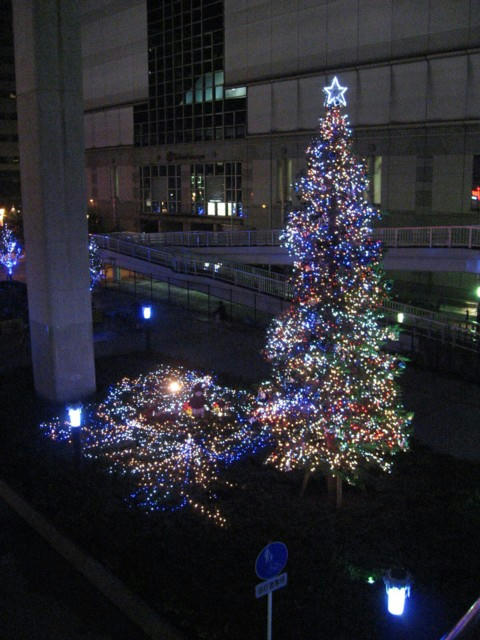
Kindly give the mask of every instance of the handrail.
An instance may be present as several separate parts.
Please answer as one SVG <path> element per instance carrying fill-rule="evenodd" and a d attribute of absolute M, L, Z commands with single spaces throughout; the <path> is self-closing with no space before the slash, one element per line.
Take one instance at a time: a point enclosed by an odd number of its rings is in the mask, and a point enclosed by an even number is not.
<path fill-rule="evenodd" d="M 460 636 L 475 618 L 480 611 L 480 596 L 462 617 L 448 634 L 443 636 L 441 640 L 454 640 Z"/>
<path fill-rule="evenodd" d="M 189 274 L 197 276 L 204 276 L 249 288 L 258 292 L 282 298 L 291 298 L 291 287 L 284 276 L 259 268 L 241 264 L 220 261 L 217 256 L 196 255 L 191 253 L 160 250 L 116 237 L 97 235 L 96 239 L 100 248 L 107 249 L 168 268 L 178 273 Z"/>
<path fill-rule="evenodd" d="M 287 300 L 292 298 L 293 288 L 285 276 L 272 273 L 264 269 L 238 263 L 220 262 L 218 256 L 214 257 L 165 249 L 158 249 L 136 243 L 118 236 L 96 235 L 99 247 L 165 267 L 177 273 L 208 277 L 235 285 L 245 287 L 257 292 Z M 404 314 L 403 324 L 413 327 L 417 330 L 426 330 L 429 336 L 433 330 L 440 335 L 442 340 L 467 349 L 476 351 L 480 350 L 480 328 L 477 322 L 471 320 L 467 323 L 462 319 L 449 314 L 432 311 L 394 301 L 387 301 L 382 310 L 396 322 L 399 311 Z"/>
<path fill-rule="evenodd" d="M 116 237 L 122 237 L 136 243 L 152 246 L 215 247 L 225 247 L 280 246 L 280 237 L 283 229 L 264 229 L 262 230 L 241 230 L 216 232 L 206 231 L 173 232 L 159 233 L 129 233 L 115 234 Z M 480 249 L 480 224 L 469 226 L 448 226 L 377 228 L 373 229 L 373 238 L 380 241 L 386 248 L 449 248 Z"/>

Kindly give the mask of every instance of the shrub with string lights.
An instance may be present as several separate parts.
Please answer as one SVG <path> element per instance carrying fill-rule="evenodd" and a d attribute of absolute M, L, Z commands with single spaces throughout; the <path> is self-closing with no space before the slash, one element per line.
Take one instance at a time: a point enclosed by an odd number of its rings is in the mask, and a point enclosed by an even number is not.
<path fill-rule="evenodd" d="M 148 511 L 174 511 L 189 506 L 221 526 L 226 522 L 217 504 L 216 490 L 221 486 L 228 486 L 229 482 L 222 477 L 225 469 L 245 456 L 253 454 L 269 442 L 268 431 L 251 420 L 255 399 L 249 392 L 219 386 L 211 376 L 177 367 L 161 366 L 155 371 L 134 379 L 125 378 L 110 388 L 104 401 L 98 405 L 85 408 L 81 437 L 83 456 L 103 463 L 110 472 L 127 476 L 131 482 L 130 502 Z M 41 425 L 48 436 L 55 440 L 71 441 L 71 430 L 68 421 L 57 419 Z M 200 397 L 204 411 L 200 417 L 195 410 Z"/>
<path fill-rule="evenodd" d="M 5 222 L 0 231 L 0 262 L 6 270 L 8 280 L 12 280 L 14 271 L 22 255 L 22 249 L 17 240 L 12 230 L 11 230 Z"/>
<path fill-rule="evenodd" d="M 271 428 L 277 445 L 267 460 L 281 470 L 300 468 L 310 473 L 321 468 L 327 475 L 354 481 L 361 466 L 368 462 L 388 471 L 394 453 L 406 449 L 411 417 L 403 408 L 396 379 L 405 365 L 404 360 L 381 349 L 391 329 L 382 322 L 382 304 L 387 296 L 382 277 L 380 243 L 372 239 L 372 221 L 379 215 L 365 200 L 366 178 L 363 164 L 355 159 L 351 150 L 352 141 L 347 116 L 342 113 L 346 89 L 335 79 L 326 89 L 326 113 L 320 124 L 320 136 L 306 149 L 307 170 L 296 186 L 303 206 L 290 214 L 283 236 L 283 244 L 294 259 L 291 280 L 294 293 L 291 308 L 269 326 L 265 354 L 274 369 L 272 379 L 263 385 L 264 402 L 259 406 L 258 414 L 263 423 Z"/>
<path fill-rule="evenodd" d="M 99 248 L 98 244 L 94 236 L 89 236 L 89 262 L 90 284 L 90 291 L 93 291 L 96 286 L 103 277 L 104 274 L 103 269 L 103 261 L 100 255 Z"/>

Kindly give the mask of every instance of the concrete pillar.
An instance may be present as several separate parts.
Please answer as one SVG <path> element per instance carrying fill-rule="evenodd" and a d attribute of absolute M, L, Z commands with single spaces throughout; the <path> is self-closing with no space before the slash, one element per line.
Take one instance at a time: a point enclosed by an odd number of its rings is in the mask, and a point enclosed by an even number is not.
<path fill-rule="evenodd" d="M 17 102 L 30 328 L 35 389 L 42 397 L 59 402 L 79 400 L 95 391 L 95 379 L 91 303 L 89 288 L 88 241 L 84 176 L 83 115 L 79 0 L 13 0 Z"/>

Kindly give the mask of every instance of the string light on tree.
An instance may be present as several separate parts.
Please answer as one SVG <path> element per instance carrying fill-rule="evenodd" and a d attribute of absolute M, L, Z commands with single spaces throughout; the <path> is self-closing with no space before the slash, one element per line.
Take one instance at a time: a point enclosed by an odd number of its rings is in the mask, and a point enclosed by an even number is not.
<path fill-rule="evenodd" d="M 335 78 L 325 90 L 325 116 L 320 122 L 319 138 L 307 149 L 307 172 L 295 185 L 303 206 L 290 214 L 281 240 L 294 260 L 291 283 L 294 294 L 292 305 L 286 313 L 274 320 L 268 330 L 265 354 L 273 367 L 272 380 L 264 384 L 263 390 L 268 400 L 259 404 L 258 417 L 270 427 L 276 440 L 275 449 L 267 460 L 283 471 L 301 467 L 308 473 L 321 468 L 328 475 L 354 482 L 360 467 L 368 462 L 386 470 L 390 469 L 393 453 L 406 449 L 411 417 L 403 408 L 396 379 L 404 367 L 403 360 L 380 349 L 391 331 L 382 321 L 381 307 L 387 296 L 380 264 L 381 246 L 372 237 L 372 222 L 379 215 L 365 200 L 366 178 L 363 164 L 355 159 L 351 150 L 352 141 L 347 116 L 342 113 L 347 89 Z"/>
<path fill-rule="evenodd" d="M 12 230 L 5 223 L 0 230 L 0 262 L 6 270 L 8 280 L 12 280 L 14 271 L 22 255 L 22 249 L 17 240 Z"/>
<path fill-rule="evenodd" d="M 103 273 L 103 262 L 100 253 L 98 244 L 94 236 L 89 236 L 89 262 L 90 284 L 90 291 L 93 291 L 95 287 L 102 278 L 104 274 Z"/>

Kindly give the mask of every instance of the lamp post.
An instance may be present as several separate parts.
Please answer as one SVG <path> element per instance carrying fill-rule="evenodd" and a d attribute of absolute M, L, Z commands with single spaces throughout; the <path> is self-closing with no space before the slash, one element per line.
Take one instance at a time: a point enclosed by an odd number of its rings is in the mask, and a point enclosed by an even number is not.
<path fill-rule="evenodd" d="M 81 437 L 82 415 L 82 409 L 81 405 L 72 405 L 67 408 L 71 430 L 74 462 L 76 469 L 80 469 L 82 452 L 81 451 Z"/>
<path fill-rule="evenodd" d="M 151 329 L 152 309 L 151 305 L 142 305 L 141 310 L 145 328 L 145 339 L 146 351 L 151 351 Z"/>
<path fill-rule="evenodd" d="M 396 616 L 401 616 L 404 612 L 406 598 L 410 597 L 411 581 L 411 577 L 409 573 L 404 570 L 395 569 L 390 569 L 385 575 L 383 579 L 384 580 L 387 597 L 387 608 L 389 613 Z"/>

